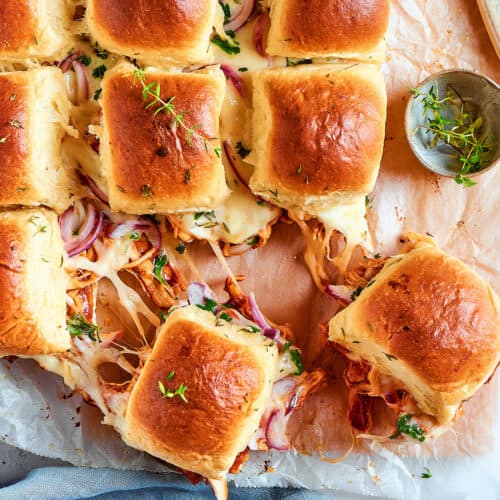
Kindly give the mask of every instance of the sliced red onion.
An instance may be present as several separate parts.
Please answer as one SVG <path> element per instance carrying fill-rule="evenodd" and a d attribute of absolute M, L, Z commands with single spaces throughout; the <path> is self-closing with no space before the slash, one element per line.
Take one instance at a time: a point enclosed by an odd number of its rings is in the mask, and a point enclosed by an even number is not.
<path fill-rule="evenodd" d="M 231 82 L 235 88 L 242 97 L 246 97 L 247 93 L 247 88 L 245 83 L 243 79 L 237 70 L 226 64 L 221 64 L 220 67 L 224 74 L 227 80 L 231 81 Z"/>
<path fill-rule="evenodd" d="M 334 298 L 334 299 L 347 305 L 352 302 L 352 295 L 355 290 L 355 288 L 342 285 L 330 285 L 325 286 L 325 293 Z"/>
<path fill-rule="evenodd" d="M 72 257 L 81 253 L 89 248 L 97 238 L 102 229 L 104 216 L 102 212 L 96 210 L 92 203 L 83 201 L 78 203 L 82 203 L 83 207 L 83 220 L 77 213 L 75 208 L 71 207 L 62 214 L 59 221 L 63 240 L 65 244 L 65 249 L 68 255 Z"/>
<path fill-rule="evenodd" d="M 81 52 L 77 51 L 69 55 L 62 61 L 58 64 L 58 66 L 63 72 L 64 73 L 70 70 L 73 63 L 75 61 L 82 55 Z"/>
<path fill-rule="evenodd" d="M 234 8 L 230 19 L 224 26 L 225 31 L 231 31 L 236 32 L 240 29 L 247 23 L 251 16 L 255 8 L 256 4 L 256 0 L 242 0 L 239 9 L 234 13 Z"/>
<path fill-rule="evenodd" d="M 99 200 L 109 206 L 109 200 L 107 195 L 100 189 L 92 178 L 81 171 L 78 172 L 78 173 L 83 182 L 89 187 L 91 191 Z"/>
<path fill-rule="evenodd" d="M 282 451 L 286 451 L 290 449 L 290 445 L 286 431 L 288 419 L 282 410 L 275 410 L 271 415 L 267 423 L 266 432 L 265 434 L 267 443 L 270 448 Z"/>
<path fill-rule="evenodd" d="M 112 239 L 118 239 L 129 235 L 134 232 L 144 233 L 147 237 L 153 247 L 157 249 L 161 247 L 161 234 L 157 225 L 148 218 L 140 217 L 141 218 L 127 220 L 117 225 L 109 235 Z"/>
<path fill-rule="evenodd" d="M 80 104 L 88 100 L 90 96 L 89 82 L 88 77 L 83 65 L 79 60 L 75 60 L 72 64 L 76 77 L 76 104 Z"/>
<path fill-rule="evenodd" d="M 224 150 L 229 163 L 241 183 L 249 189 L 249 177 L 240 166 L 240 165 L 236 158 L 236 154 L 230 141 L 231 140 L 227 140 L 223 142 Z"/>
<path fill-rule="evenodd" d="M 254 28 L 253 40 L 254 46 L 258 54 L 267 59 L 269 56 L 266 51 L 264 45 L 264 39 L 269 29 L 270 25 L 270 18 L 268 13 L 264 12 L 258 16 L 255 23 Z"/>
<path fill-rule="evenodd" d="M 191 282 L 188 287 L 187 291 L 188 295 L 188 300 L 191 305 L 198 305 L 203 306 L 206 304 L 206 300 L 209 299 L 214 301 L 218 303 L 218 300 L 216 296 L 209 286 L 204 283 L 196 282 Z"/>
<path fill-rule="evenodd" d="M 257 304 L 255 297 L 254 292 L 251 292 L 248 297 L 249 303 L 254 321 L 256 322 L 261 329 L 272 328 L 269 324 L 264 317 Z"/>

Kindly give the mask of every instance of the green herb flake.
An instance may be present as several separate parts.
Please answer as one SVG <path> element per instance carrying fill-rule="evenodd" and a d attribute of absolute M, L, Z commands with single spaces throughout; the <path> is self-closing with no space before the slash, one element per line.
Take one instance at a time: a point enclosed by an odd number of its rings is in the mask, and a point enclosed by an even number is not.
<path fill-rule="evenodd" d="M 387 353 L 384 352 L 384 354 L 387 358 L 387 359 L 391 361 L 393 360 L 397 360 L 398 358 L 395 356 L 391 354 Z"/>
<path fill-rule="evenodd" d="M 352 292 L 351 296 L 351 300 L 353 301 L 357 300 L 356 299 L 360 294 L 363 290 L 363 288 L 359 286 Z"/>
<path fill-rule="evenodd" d="M 220 36 L 216 34 L 212 37 L 211 42 L 222 50 L 226 53 L 232 55 L 239 54 L 240 52 L 239 42 L 238 42 L 232 38 L 229 38 L 225 40 L 220 37 Z"/>
<path fill-rule="evenodd" d="M 148 184 L 144 184 L 141 188 L 141 197 L 145 198 L 148 197 L 152 197 L 152 189 L 150 185 Z"/>
<path fill-rule="evenodd" d="M 158 381 L 158 388 L 163 398 L 171 398 L 178 397 L 187 404 L 188 402 L 187 398 L 185 394 L 187 389 L 188 389 L 186 385 L 180 383 L 179 387 L 174 390 L 167 388 L 162 381 Z M 169 382 L 175 377 L 175 372 L 171 371 L 166 377 L 164 381 Z"/>
<path fill-rule="evenodd" d="M 102 79 L 107 69 L 108 68 L 104 65 L 101 65 L 93 69 L 92 76 L 97 79 Z"/>
<path fill-rule="evenodd" d="M 100 87 L 96 89 L 93 96 L 93 99 L 97 101 L 100 97 L 102 93 L 102 87 L 101 89 Z"/>
<path fill-rule="evenodd" d="M 237 71 L 242 72 L 248 72 L 248 68 L 246 67 L 241 67 L 237 69 L 239 70 Z"/>
<path fill-rule="evenodd" d="M 135 231 L 131 233 L 130 232 L 129 239 L 134 240 L 140 240 L 141 238 L 141 234 L 139 232 Z"/>
<path fill-rule="evenodd" d="M 78 61 L 79 61 L 85 66 L 89 66 L 91 63 L 91 58 L 85 54 L 84 54 L 79 57 L 78 56 Z"/>
<path fill-rule="evenodd" d="M 296 371 L 291 374 L 295 375 L 301 375 L 304 371 L 304 366 L 301 357 L 300 351 L 296 348 L 292 348 L 293 341 L 287 341 L 283 347 L 283 353 L 288 351 L 291 359 L 293 363 L 294 363 L 296 367 Z"/>
<path fill-rule="evenodd" d="M 184 254 L 186 250 L 186 246 L 184 242 L 180 242 L 178 246 L 174 249 L 180 254 Z"/>
<path fill-rule="evenodd" d="M 97 57 L 101 59 L 107 59 L 109 55 L 109 51 L 102 49 L 96 42 L 94 46 L 94 51 Z"/>
<path fill-rule="evenodd" d="M 72 337 L 77 337 L 86 335 L 90 340 L 95 341 L 101 342 L 99 335 L 100 327 L 91 323 L 87 322 L 84 317 L 80 314 L 73 314 L 69 320 L 67 320 L 67 324 L 66 328 Z"/>
<path fill-rule="evenodd" d="M 219 317 L 224 320 L 228 322 L 231 322 L 233 318 L 230 316 L 226 312 L 222 312 Z"/>
<path fill-rule="evenodd" d="M 261 331 L 262 330 L 258 327 L 253 325 L 248 325 L 243 328 L 240 328 L 239 331 L 243 331 L 251 333 L 260 333 Z"/>
<path fill-rule="evenodd" d="M 424 432 L 418 423 L 410 424 L 412 416 L 411 414 L 404 414 L 397 419 L 396 426 L 396 432 L 388 438 L 392 439 L 397 439 L 400 435 L 405 434 L 421 442 L 425 441 L 425 434 Z"/>
<path fill-rule="evenodd" d="M 260 237 L 257 235 L 254 236 L 249 238 L 245 241 L 246 245 L 250 246 L 254 246 L 258 244 L 260 241 Z"/>
<path fill-rule="evenodd" d="M 246 148 L 242 143 L 243 142 L 239 141 L 236 143 L 236 147 L 238 155 L 243 159 L 247 157 L 250 154 L 251 150 Z"/>
<path fill-rule="evenodd" d="M 432 476 L 432 474 L 429 468 L 426 466 L 425 468 L 424 466 L 424 471 L 421 475 L 421 478 L 425 479 L 433 477 Z"/>
<path fill-rule="evenodd" d="M 155 277 L 162 285 L 167 286 L 168 284 L 163 275 L 163 268 L 167 265 L 168 261 L 168 257 L 167 257 L 166 253 L 162 252 L 153 260 L 153 273 Z"/>
<path fill-rule="evenodd" d="M 217 307 L 218 305 L 216 301 L 212 299 L 208 298 L 205 298 L 205 303 L 203 304 L 197 304 L 197 307 L 203 310 L 205 310 L 214 314 L 216 314 Z"/>

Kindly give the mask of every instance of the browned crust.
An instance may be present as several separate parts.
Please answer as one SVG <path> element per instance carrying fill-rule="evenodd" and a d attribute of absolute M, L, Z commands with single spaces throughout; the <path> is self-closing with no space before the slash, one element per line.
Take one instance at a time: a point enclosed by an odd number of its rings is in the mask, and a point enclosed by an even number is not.
<path fill-rule="evenodd" d="M 111 190 L 118 191 L 117 196 L 130 202 L 135 202 L 155 208 L 157 200 L 174 209 L 196 207 L 196 198 L 205 195 L 219 173 L 220 161 L 213 149 L 219 145 L 211 140 L 208 149 L 201 137 L 212 138 L 218 136 L 218 90 L 211 76 L 198 74 L 155 74 L 150 79 L 161 84 L 161 97 L 166 100 L 175 95 L 174 105 L 177 113 L 185 111 L 184 122 L 189 127 L 199 125 L 196 131 L 199 136 L 193 136 L 189 145 L 187 132 L 179 125 L 174 135 L 171 127 L 172 116 L 164 112 L 154 115 L 154 108 L 146 110 L 140 83 L 134 83 L 134 75 L 118 73 L 105 82 L 103 96 L 104 124 L 109 135 Z"/>
<path fill-rule="evenodd" d="M 282 21 L 280 28 L 280 37 L 286 46 L 292 51 L 300 50 L 304 52 L 325 53 L 362 53 L 372 51 L 381 43 L 388 28 L 390 9 L 390 0 L 280 0 L 283 6 Z"/>
<path fill-rule="evenodd" d="M 331 73 L 313 73 L 309 75 L 300 72 L 293 78 L 282 78 L 282 73 L 270 73 L 265 76 L 266 94 L 272 110 L 272 130 L 269 138 L 268 149 L 273 174 L 285 188 L 306 195 L 325 195 L 335 191 L 366 192 L 370 190 L 375 171 L 378 171 L 385 133 L 385 105 L 376 89 L 364 79 L 357 79 L 348 70 Z"/>
<path fill-rule="evenodd" d="M 211 333 L 202 325 L 183 319 L 177 321 L 162 334 L 161 343 L 155 346 L 153 354 L 146 364 L 131 398 L 127 412 L 128 425 L 139 426 L 156 450 L 176 465 L 199 472 L 196 468 L 196 464 L 211 462 L 221 457 L 231 456 L 228 468 L 240 450 L 234 450 L 234 442 L 238 437 L 251 406 L 260 393 L 265 382 L 262 371 L 250 349 L 234 344 Z M 166 386 L 174 388 L 182 384 L 187 385 L 186 395 L 188 403 L 183 402 L 180 398 L 162 398 L 158 388 L 158 381 L 164 381 Z M 170 381 L 165 383 L 165 377 L 174 370 L 176 376 Z M 129 433 L 134 434 L 134 427 Z"/>
<path fill-rule="evenodd" d="M 24 50 L 29 47 L 35 44 L 36 26 L 36 19 L 32 14 L 31 2 L 26 0 L 3 0 L 1 4 L 0 21 L 0 54 L 13 53 Z"/>
<path fill-rule="evenodd" d="M 30 157 L 28 132 L 29 128 L 29 105 L 30 93 L 23 76 L 16 74 L 0 75 L 0 109 L 2 110 L 0 118 L 0 156 L 2 164 L 0 170 L 0 203 L 5 204 L 22 203 L 30 198 L 28 191 L 29 182 L 27 178 Z"/>
<path fill-rule="evenodd" d="M 189 48 L 192 44 L 192 40 L 198 36 L 198 32 L 202 29 L 211 10 L 211 3 L 206 0 L 177 0 L 173 1 L 157 0 L 149 0 L 145 2 L 141 0 L 89 0 L 93 5 L 94 21 L 96 25 L 112 38 L 115 43 L 136 49 L 159 50 L 163 48 L 174 48 L 178 49 Z"/>
<path fill-rule="evenodd" d="M 372 327 L 374 340 L 387 346 L 387 351 L 406 363 L 430 385 L 439 390 L 449 390 L 460 386 L 479 383 L 493 370 L 498 358 L 500 313 L 493 299 L 491 289 L 459 261 L 440 253 L 420 253 L 409 260 L 380 283 L 363 306 L 367 321 Z"/>

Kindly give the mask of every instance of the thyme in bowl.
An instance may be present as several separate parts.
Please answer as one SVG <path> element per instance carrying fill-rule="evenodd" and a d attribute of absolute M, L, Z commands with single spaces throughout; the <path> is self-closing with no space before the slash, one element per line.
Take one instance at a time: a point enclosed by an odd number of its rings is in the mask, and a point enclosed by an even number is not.
<path fill-rule="evenodd" d="M 446 97 L 440 97 L 438 92 L 433 85 L 427 93 L 417 89 L 411 89 L 410 93 L 423 104 L 426 122 L 418 127 L 433 136 L 429 145 L 431 149 L 436 148 L 440 142 L 449 145 L 457 152 L 461 167 L 454 179 L 459 184 L 465 187 L 470 187 L 476 184 L 468 175 L 479 171 L 488 166 L 489 160 L 484 156 L 490 150 L 487 144 L 488 138 L 483 129 L 483 118 L 479 113 L 471 109 L 457 91 L 449 83 L 446 88 Z"/>

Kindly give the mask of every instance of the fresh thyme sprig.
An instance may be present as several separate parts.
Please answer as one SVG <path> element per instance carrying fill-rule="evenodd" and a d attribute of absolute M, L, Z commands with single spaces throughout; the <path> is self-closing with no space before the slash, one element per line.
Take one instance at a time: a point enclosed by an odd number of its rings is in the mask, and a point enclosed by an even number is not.
<path fill-rule="evenodd" d="M 440 140 L 455 149 L 458 153 L 461 166 L 460 172 L 454 177 L 457 183 L 465 187 L 470 187 L 476 184 L 467 174 L 478 172 L 487 166 L 489 162 L 484 156 L 490 149 L 486 144 L 489 138 L 482 132 L 483 124 L 483 118 L 473 111 L 467 109 L 465 101 L 452 86 L 448 84 L 447 88 L 446 97 L 441 98 L 435 88 L 431 87 L 427 94 L 417 89 L 411 89 L 410 92 L 421 101 L 424 107 L 424 116 L 426 116 L 426 123 L 417 127 L 424 129 L 426 133 L 434 135 L 429 145 L 431 149 L 436 148 Z"/>
<path fill-rule="evenodd" d="M 169 389 L 165 387 L 165 385 L 162 381 L 158 381 L 158 388 L 163 398 L 174 398 L 176 395 L 186 403 L 188 402 L 187 397 L 186 399 L 185 393 L 187 389 L 187 386 L 181 383 L 178 388 L 174 390 Z M 175 375 L 175 371 L 171 371 L 165 378 L 165 382 L 169 382 L 173 379 Z"/>
<path fill-rule="evenodd" d="M 141 68 L 137 68 L 134 73 L 134 84 L 141 83 L 143 100 L 147 103 L 144 109 L 154 109 L 153 116 L 156 116 L 162 112 L 172 117 L 171 128 L 173 132 L 179 127 L 185 130 L 187 134 L 187 143 L 191 148 L 193 137 L 202 140 L 206 150 L 212 149 L 216 156 L 220 158 L 222 152 L 221 148 L 213 145 L 213 141 L 217 140 L 217 138 L 209 138 L 204 136 L 197 131 L 201 125 L 198 123 L 191 127 L 186 124 L 185 117 L 189 112 L 185 110 L 180 112 L 177 111 L 174 104 L 175 96 L 170 97 L 167 101 L 161 98 L 161 86 L 159 82 L 153 81 L 146 83 L 146 70 Z"/>

